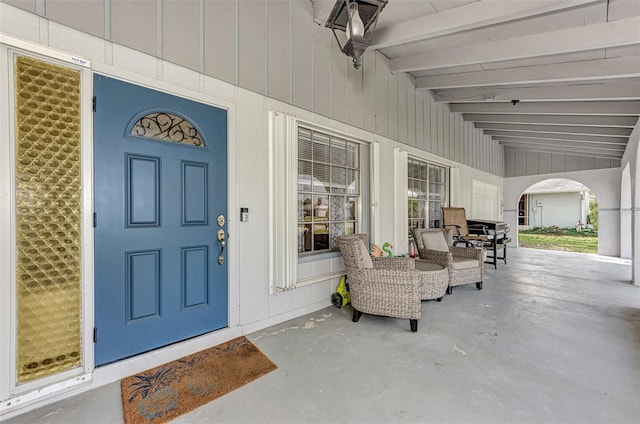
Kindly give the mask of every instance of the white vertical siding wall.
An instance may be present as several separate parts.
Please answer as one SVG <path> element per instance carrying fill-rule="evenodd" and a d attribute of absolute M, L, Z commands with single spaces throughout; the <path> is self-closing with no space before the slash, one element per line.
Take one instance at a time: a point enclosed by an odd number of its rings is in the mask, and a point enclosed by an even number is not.
<path fill-rule="evenodd" d="M 205 2 L 204 16 L 214 15 L 222 25 L 216 31 L 229 37 L 202 39 L 203 35 L 215 32 L 201 17 L 188 24 L 202 27 L 196 32 L 201 39 L 182 41 L 190 44 L 188 51 L 180 52 L 170 43 L 165 43 L 164 19 L 146 19 L 135 33 L 143 33 L 141 41 L 128 34 L 121 20 L 126 14 L 112 3 L 111 15 L 104 16 L 105 34 L 92 35 L 48 20 L 44 12 L 53 13 L 58 2 L 40 0 L 39 15 L 5 4 L 10 3 L 29 8 L 29 2 L 0 2 L 0 28 L 4 34 L 91 60 L 93 69 L 153 88 L 229 108 L 229 153 L 230 191 L 229 200 L 230 328 L 95 370 L 92 381 L 78 391 L 113 381 L 239 334 L 246 333 L 328 306 L 337 279 L 326 279 L 273 295 L 269 295 L 269 200 L 268 111 L 280 111 L 310 123 L 347 134 L 371 143 L 373 180 L 373 241 L 402 240 L 403 234 L 396 231 L 394 223 L 407 220 L 394 206 L 402 197 L 393 183 L 403 165 L 390 160 L 397 151 L 452 167 L 452 197 L 455 205 L 471 208 L 473 180 L 502 186 L 502 149 L 443 105 L 435 103 L 428 92 L 415 90 L 411 76 L 390 73 L 388 59 L 374 52 L 365 54 L 362 72 L 354 70 L 349 60 L 338 51 L 330 31 L 312 23 L 311 5 L 305 0 L 283 1 L 277 6 L 265 1 L 222 2 L 218 15 L 211 10 L 218 2 Z M 343 266 L 340 256 L 302 264 L 300 272 L 310 276 L 339 271 Z M 7 325 L 0 327 L 0 368 L 9 369 L 5 353 L 12 347 Z M 0 252 L 10 251 L 6 235 L 15 231 L 6 219 L 0 222 Z M 188 67 L 163 59 L 165 44 L 175 55 L 189 57 Z M 1 405 L 9 393 L 9 376 L 3 373 L 0 383 Z M 4 289 L 13 280 L 8 267 L 0 268 L 0 281 Z M 251 219 L 240 224 L 237 220 L 239 206 L 249 207 Z M 10 169 L 8 155 L 0 158 L 0 169 Z M 0 299 L 0 311 L 7 307 L 8 296 Z M 154 12 L 167 2 L 152 2 Z M 84 284 L 91 288 L 92 276 L 86 275 Z M 289 14 L 287 18 L 270 16 L 275 12 Z M 68 25 L 84 21 L 78 15 Z M 2 216 L 13 206 L 5 203 Z M 300 18 L 308 20 L 309 25 L 299 25 Z M 117 35 L 120 43 L 109 41 Z M 8 112 L 1 118 L 8 123 Z"/>
<path fill-rule="evenodd" d="M 571 172 L 583 170 L 590 170 L 612 168 L 616 168 L 620 167 L 621 160 L 560 154 L 545 153 L 505 147 L 504 152 L 505 157 L 504 164 L 504 177 L 515 177 L 565 172 Z"/>
<path fill-rule="evenodd" d="M 186 2 L 187 8 L 168 1 L 153 2 L 151 11 L 146 7 L 120 10 L 113 2 L 111 8 L 104 8 L 104 1 L 92 1 L 90 6 L 74 8 L 73 13 L 65 13 L 65 2 L 41 0 L 45 4 L 43 17 L 144 52 L 252 91 L 348 124 L 498 176 L 504 176 L 503 164 L 497 160 L 502 154 L 503 147 L 472 127 L 464 131 L 465 122 L 445 104 L 434 102 L 428 91 L 416 90 L 414 78 L 404 73 L 391 73 L 388 59 L 374 51 L 365 52 L 362 69 L 354 70 L 350 59 L 341 53 L 330 30 L 314 23 L 312 3 L 307 0 L 247 1 L 206 2 L 200 9 L 195 2 Z M 1 0 L 0 1 L 34 12 L 30 2 Z M 593 158 L 590 163 L 577 161 L 573 170 L 591 169 Z M 104 55 L 88 50 L 84 56 L 104 61 Z M 524 170 L 538 169 L 532 161 Z M 97 23 L 87 29 L 87 21 Z M 132 18 L 140 17 L 132 26 Z"/>

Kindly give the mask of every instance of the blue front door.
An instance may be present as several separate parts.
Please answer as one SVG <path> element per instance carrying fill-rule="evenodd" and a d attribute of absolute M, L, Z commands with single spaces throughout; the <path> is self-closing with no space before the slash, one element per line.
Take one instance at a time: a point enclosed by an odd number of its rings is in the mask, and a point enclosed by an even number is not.
<path fill-rule="evenodd" d="M 95 260 L 95 321 L 96 329 L 95 364 L 100 365 L 134 355 L 228 326 L 228 295 L 226 253 L 221 238 L 226 236 L 226 222 L 227 206 L 227 114 L 225 110 L 96 74 L 94 78 L 95 110 L 94 116 Z"/>

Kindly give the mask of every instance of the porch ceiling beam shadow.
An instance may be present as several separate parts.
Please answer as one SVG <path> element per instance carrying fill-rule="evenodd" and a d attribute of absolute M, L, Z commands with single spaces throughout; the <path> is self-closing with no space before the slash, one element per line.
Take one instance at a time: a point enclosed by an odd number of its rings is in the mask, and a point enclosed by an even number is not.
<path fill-rule="evenodd" d="M 565 148 L 561 146 L 557 147 L 537 146 L 532 146 L 512 145 L 504 144 L 503 148 L 514 148 L 525 149 L 538 152 L 551 153 L 558 153 L 576 156 L 580 156 L 599 157 L 620 160 L 624 154 L 624 152 L 610 152 L 594 151 L 586 149 L 581 149 Z"/>
<path fill-rule="evenodd" d="M 482 114 L 464 113 L 462 116 L 464 121 L 495 123 L 509 123 L 530 124 L 555 125 L 594 126 L 634 128 L 639 118 L 632 116 L 592 116 L 570 115 L 535 115 L 517 114 L 513 115 L 503 114 Z"/>
<path fill-rule="evenodd" d="M 440 75 L 416 78 L 416 88 L 423 89 L 438 89 L 504 85 L 513 85 L 575 81 L 582 81 L 636 77 L 640 77 L 640 56 L 628 56 L 615 58 L 532 66 L 473 72 Z"/>
<path fill-rule="evenodd" d="M 564 134 L 560 133 L 556 134 L 552 133 L 550 134 L 531 132 L 501 131 L 497 130 L 484 130 L 484 134 L 492 136 L 496 138 L 505 137 L 509 137 L 525 139 L 539 139 L 556 140 L 581 141 L 605 143 L 616 144 L 626 144 L 628 141 L 628 137 L 619 137 L 597 136 L 577 134 Z"/>
<path fill-rule="evenodd" d="M 435 102 L 462 102 L 466 101 L 475 102 L 484 100 L 489 101 L 508 101 L 512 99 L 527 100 L 544 100 L 548 101 L 561 100 L 633 100 L 640 99 L 640 81 L 634 80 L 633 82 L 621 83 L 608 83 L 555 86 L 545 86 L 518 88 L 505 88 L 495 87 L 437 90 L 431 91 Z"/>
<path fill-rule="evenodd" d="M 596 153 L 605 155 L 622 156 L 624 153 L 624 149 L 618 149 L 616 150 L 594 147 L 574 146 L 570 144 L 536 143 L 525 143 L 514 141 L 500 141 L 499 144 L 506 145 L 523 147 L 551 149 L 562 149 L 570 151 L 577 155 L 585 153 Z"/>
<path fill-rule="evenodd" d="M 368 49 L 378 49 L 427 39 L 463 31 L 497 24 L 588 4 L 596 2 L 598 0 L 578 0 L 570 1 L 548 0 L 546 1 L 514 1 L 510 2 L 498 1 L 489 1 L 477 2 L 429 15 L 396 25 L 382 28 L 375 32 L 372 45 Z"/>
<path fill-rule="evenodd" d="M 612 127 L 598 127 L 576 126 L 552 125 L 518 124 L 492 123 L 490 122 L 475 122 L 474 127 L 478 129 L 507 131 L 524 132 L 558 134 L 578 134 L 591 135 L 608 136 L 627 137 L 632 133 L 632 128 Z"/>
<path fill-rule="evenodd" d="M 497 113 L 516 114 L 520 113 L 527 114 L 560 114 L 569 115 L 573 114 L 582 115 L 603 115 L 601 116 L 613 115 L 640 116 L 640 101 L 632 100 L 634 101 L 596 101 L 582 102 L 578 101 L 572 102 L 520 102 L 515 105 L 510 103 L 494 102 L 470 103 L 450 103 L 450 109 L 453 112 L 468 113 Z"/>
<path fill-rule="evenodd" d="M 557 148 L 569 148 L 580 151 L 586 149 L 590 149 L 594 151 L 609 152 L 607 153 L 616 154 L 625 151 L 627 145 L 603 145 L 610 147 L 601 147 L 604 146 L 598 143 L 593 143 L 571 142 L 567 141 L 563 142 L 559 142 L 551 140 L 526 140 L 506 139 L 504 140 L 498 140 L 499 144 L 521 145 L 532 146 L 547 146 Z"/>
<path fill-rule="evenodd" d="M 563 154 L 573 156 L 592 157 L 610 159 L 619 160 L 622 158 L 622 154 L 618 155 L 613 155 L 597 153 L 581 152 L 577 152 L 573 150 L 561 149 L 542 148 L 517 146 L 509 146 L 505 145 L 505 147 L 510 147 L 519 150 L 533 151 L 534 152 L 540 153 Z"/>
<path fill-rule="evenodd" d="M 432 51 L 422 54 L 402 57 L 391 60 L 391 72 L 408 72 L 422 70 L 435 69 L 476 64 L 537 57 L 639 44 L 638 29 L 640 25 L 640 17 L 632 17 L 621 20 L 547 32 L 504 40 L 446 49 Z"/>

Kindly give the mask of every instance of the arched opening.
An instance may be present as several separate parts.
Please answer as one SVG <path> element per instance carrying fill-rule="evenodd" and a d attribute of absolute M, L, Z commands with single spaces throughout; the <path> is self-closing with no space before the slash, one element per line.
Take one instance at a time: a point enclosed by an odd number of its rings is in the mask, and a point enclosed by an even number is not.
<path fill-rule="evenodd" d="M 554 178 L 541 181 L 528 187 L 521 195 L 517 206 L 518 222 L 518 246 L 523 247 L 551 250 L 560 250 L 594 254 L 598 252 L 598 204 L 595 195 L 590 188 L 574 180 L 558 178 Z"/>

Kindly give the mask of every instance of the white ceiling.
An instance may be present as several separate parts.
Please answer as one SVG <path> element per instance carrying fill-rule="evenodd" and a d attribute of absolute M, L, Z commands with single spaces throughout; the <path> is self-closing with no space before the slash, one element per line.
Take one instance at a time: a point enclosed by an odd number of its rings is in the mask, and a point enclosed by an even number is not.
<path fill-rule="evenodd" d="M 462 113 L 464 118 L 504 145 L 512 148 L 551 153 L 564 153 L 615 159 L 622 158 L 630 134 L 640 115 L 640 0 L 390 0 L 381 15 L 370 49 L 377 49 L 390 60 L 393 72 L 406 72 L 415 77 L 417 89 L 430 90 L 436 101 L 448 103 L 452 111 Z M 316 21 L 324 23 L 335 0 L 313 0 Z"/>

